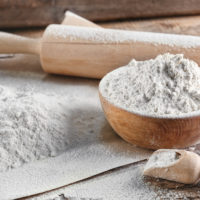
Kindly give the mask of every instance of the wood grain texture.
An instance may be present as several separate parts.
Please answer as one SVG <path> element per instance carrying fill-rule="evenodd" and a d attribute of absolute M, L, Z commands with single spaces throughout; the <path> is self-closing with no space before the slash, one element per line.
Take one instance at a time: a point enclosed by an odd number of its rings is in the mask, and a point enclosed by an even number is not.
<path fill-rule="evenodd" d="M 185 17 L 173 17 L 161 18 L 145 20 L 132 20 L 121 22 L 115 22 L 101 23 L 99 24 L 105 28 L 123 29 L 128 30 L 147 31 L 151 32 L 172 33 L 179 34 L 200 35 L 200 16 L 189 16 Z"/>
<path fill-rule="evenodd" d="M 100 21 L 104 21 L 120 19 L 137 18 L 157 17 L 162 16 L 168 16 L 191 15 L 200 14 L 200 2 L 197 0 L 147 0 L 114 0 L 110 1 L 102 0 L 101 1 L 97 0 L 42 0 L 44 1 L 36 0 L 18 0 L 12 1 L 8 0 L 0 1 L 0 27 L 17 27 L 44 26 L 48 24 L 55 23 L 60 23 L 64 17 L 64 13 L 66 10 L 70 10 L 82 16 L 91 20 Z"/>
<path fill-rule="evenodd" d="M 106 117 L 112 127 L 116 132 L 120 136 L 126 141 L 137 146 L 146 148 L 150 149 L 175 148 L 183 148 L 199 143 L 200 139 L 200 116 L 175 119 L 168 118 L 158 118 L 148 117 L 132 113 L 120 108 L 115 106 L 109 102 L 100 94 L 100 98 L 103 109 Z"/>
<path fill-rule="evenodd" d="M 120 22 L 118 21 L 114 22 L 98 23 L 97 24 L 105 28 L 122 29 L 127 30 L 146 31 L 153 32 L 172 33 L 179 34 L 200 35 L 200 16 L 189 16 L 187 17 L 179 17 L 161 18 L 146 20 L 132 20 Z M 36 28 L 34 29 L 25 29 L 21 30 L 17 29 L 12 30 L 12 32 L 18 34 L 26 36 L 35 37 L 41 37 L 43 33 L 44 29 L 45 28 Z"/>

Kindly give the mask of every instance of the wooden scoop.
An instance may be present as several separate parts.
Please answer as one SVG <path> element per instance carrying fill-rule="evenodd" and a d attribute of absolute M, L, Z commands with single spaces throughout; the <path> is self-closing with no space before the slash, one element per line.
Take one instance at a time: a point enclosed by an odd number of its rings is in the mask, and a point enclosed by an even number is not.
<path fill-rule="evenodd" d="M 183 150 L 175 150 L 163 149 L 155 151 L 149 159 L 144 169 L 143 175 L 150 176 L 152 177 L 165 179 L 169 180 L 186 184 L 195 184 L 199 182 L 200 176 L 200 156 L 195 153 Z"/>
<path fill-rule="evenodd" d="M 146 33 L 140 32 L 105 29 L 97 27 L 93 24 L 93 28 L 61 25 L 51 25 L 47 27 L 41 39 L 34 39 L 23 37 L 1 32 L 0 35 L 0 53 L 22 53 L 39 54 L 42 66 L 45 72 L 51 73 L 96 78 L 102 78 L 105 74 L 114 69 L 128 63 L 133 57 L 137 60 L 144 60 L 153 58 L 159 54 L 168 52 L 173 53 L 184 53 L 186 57 L 194 60 L 200 64 L 200 59 L 199 54 L 200 48 L 200 38 L 193 36 L 174 35 L 170 34 Z"/>

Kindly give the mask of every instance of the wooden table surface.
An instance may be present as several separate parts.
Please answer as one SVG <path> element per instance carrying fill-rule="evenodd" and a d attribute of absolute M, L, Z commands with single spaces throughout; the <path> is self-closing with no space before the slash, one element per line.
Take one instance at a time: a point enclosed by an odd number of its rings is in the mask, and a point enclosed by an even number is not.
<path fill-rule="evenodd" d="M 194 16 L 190 17 L 186 17 L 168 18 L 152 19 L 148 20 L 128 21 L 119 22 L 105 23 L 101 23 L 102 26 L 108 28 L 113 28 L 126 29 L 144 31 L 160 32 L 169 33 L 187 34 L 196 35 L 200 35 L 200 16 Z M 200 195 L 198 191 L 199 191 L 200 187 L 197 186 L 193 187 L 180 184 L 173 183 L 166 181 L 160 181 L 150 180 L 152 184 L 154 184 L 161 187 L 172 188 L 172 189 L 184 191 L 182 198 L 178 198 L 181 199 L 183 198 L 188 199 L 200 199 Z M 39 37 L 42 35 L 43 29 L 36 29 L 32 30 L 28 29 L 30 30 L 15 30 L 11 31 L 23 35 L 35 37 Z M 195 152 L 199 153 L 200 151 L 200 144 L 195 147 L 191 149 L 195 151 Z M 23 61 L 17 60 L 16 64 L 20 66 Z M 31 60 L 29 65 L 32 65 L 31 61 L 32 62 L 39 62 L 37 61 Z M 13 64 L 12 58 L 11 58 L 9 62 Z M 133 163 L 133 165 L 137 165 L 140 163 Z M 112 171 L 107 172 L 112 174 Z M 61 198 L 64 199 L 71 199 L 69 198 Z M 9 63 L 7 63 L 7 66 L 9 66 Z M 164 199 L 168 199 L 167 197 Z M 175 197 L 172 199 L 176 199 Z M 29 198 L 25 198 L 23 199 L 27 199 Z"/>

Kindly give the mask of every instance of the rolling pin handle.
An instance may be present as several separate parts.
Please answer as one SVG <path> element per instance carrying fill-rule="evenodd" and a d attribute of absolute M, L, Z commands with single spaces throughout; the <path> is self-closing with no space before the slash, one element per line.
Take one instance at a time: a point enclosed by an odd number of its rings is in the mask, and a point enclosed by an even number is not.
<path fill-rule="evenodd" d="M 13 34 L 2 32 L 0 32 L 0 53 L 4 54 L 15 53 L 22 53 L 35 54 L 39 55 L 40 53 L 40 40 L 38 39 L 34 39 L 20 36 Z"/>

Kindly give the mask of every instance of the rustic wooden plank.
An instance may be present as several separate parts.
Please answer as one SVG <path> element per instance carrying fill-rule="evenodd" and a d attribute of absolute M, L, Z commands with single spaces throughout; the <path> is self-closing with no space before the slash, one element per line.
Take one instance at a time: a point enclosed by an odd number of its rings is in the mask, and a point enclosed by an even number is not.
<path fill-rule="evenodd" d="M 186 17 L 181 17 L 165 18 L 146 20 L 132 20 L 120 22 L 97 23 L 101 26 L 105 28 L 111 28 L 141 31 L 159 32 L 166 33 L 184 34 L 195 35 L 200 35 L 200 16 L 190 16 Z M 44 28 L 36 28 L 34 29 L 12 30 L 13 33 L 20 34 L 25 36 L 38 37 L 42 36 L 42 34 L 44 30 Z"/>
<path fill-rule="evenodd" d="M 110 1 L 102 0 L 101 1 L 97 0 L 42 0 L 44 1 L 36 0 L 18 0 L 12 1 L 8 0 L 0 1 L 0 27 L 6 28 L 11 27 L 44 26 L 51 23 L 59 23 L 62 19 L 66 10 L 70 10 L 78 14 L 91 20 L 98 21 L 103 21 L 120 19 L 152 17 L 165 16 L 189 15 L 200 14 L 200 0 L 148 0 L 114 0 Z"/>
<path fill-rule="evenodd" d="M 106 28 L 126 29 L 127 30 L 147 31 L 154 32 L 171 33 L 180 34 L 199 35 L 200 35 L 200 16 L 190 16 L 186 17 L 181 17 L 165 18 L 146 20 L 140 20 L 130 21 L 132 20 L 122 22 L 100 23 L 100 25 Z"/>

